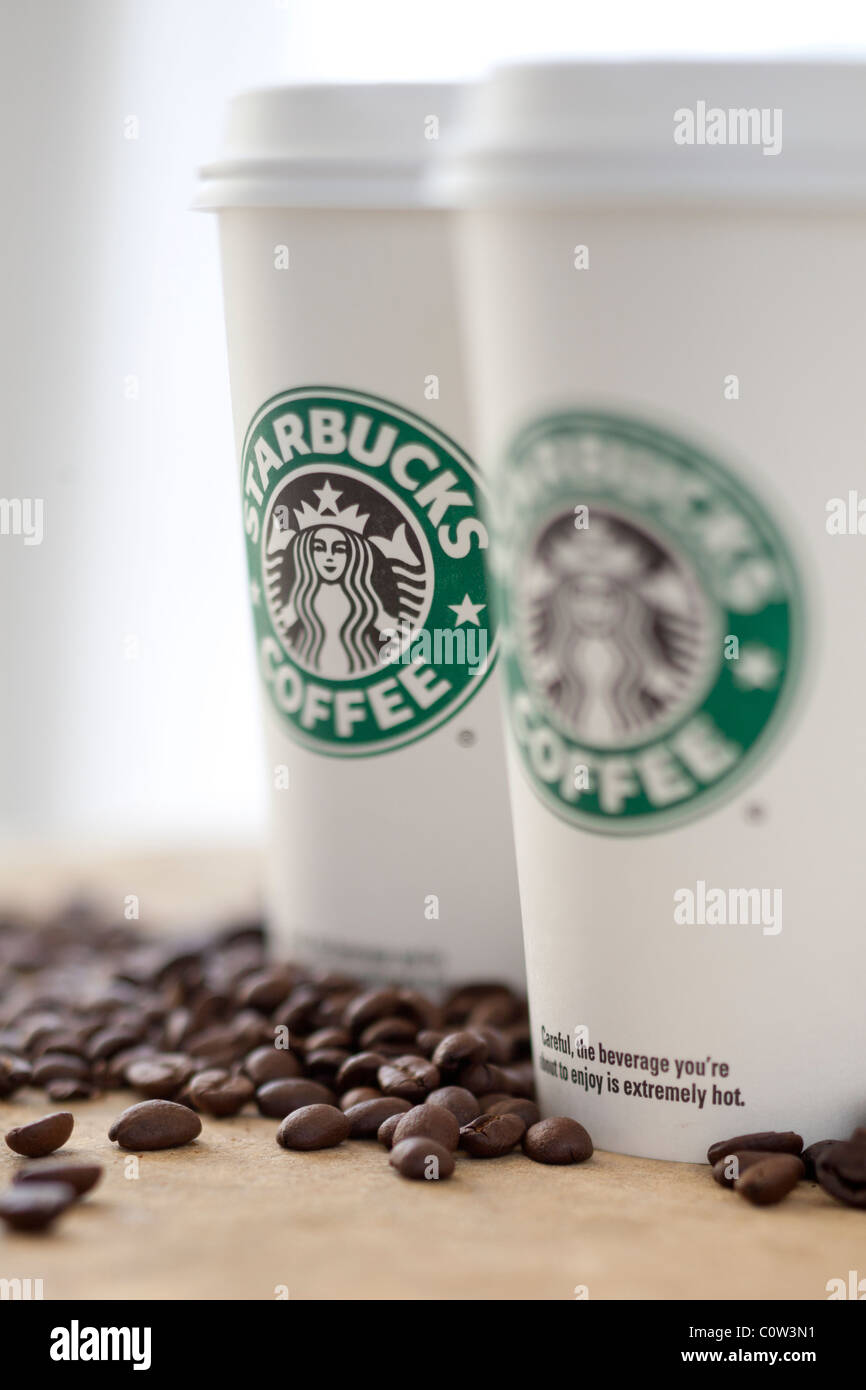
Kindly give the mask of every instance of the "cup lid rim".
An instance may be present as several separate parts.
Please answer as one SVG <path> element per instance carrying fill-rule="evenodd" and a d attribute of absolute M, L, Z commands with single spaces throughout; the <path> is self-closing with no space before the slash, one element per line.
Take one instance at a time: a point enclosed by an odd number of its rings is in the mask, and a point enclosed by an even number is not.
<path fill-rule="evenodd" d="M 866 61 L 799 55 L 784 59 L 663 57 L 535 61 L 502 64 L 474 92 L 461 135 L 431 177 L 438 204 L 461 207 L 507 204 L 569 203 L 586 197 L 643 202 L 650 199 L 779 201 L 864 199 L 866 191 Z M 685 129 L 689 113 L 695 118 L 695 139 L 675 137 L 676 121 Z M 741 116 L 751 135 L 757 131 L 762 138 L 738 139 Z M 707 114 L 716 124 L 710 133 Z"/>
<path fill-rule="evenodd" d="M 462 90 L 460 84 L 427 82 L 305 82 L 255 88 L 240 92 L 231 98 L 221 154 L 200 167 L 192 206 L 203 211 L 238 207 L 287 206 L 301 208 L 406 208 L 426 206 L 430 200 L 426 171 L 438 154 L 441 121 L 447 141 Z M 432 120 L 437 122 L 434 135 L 426 133 Z"/>

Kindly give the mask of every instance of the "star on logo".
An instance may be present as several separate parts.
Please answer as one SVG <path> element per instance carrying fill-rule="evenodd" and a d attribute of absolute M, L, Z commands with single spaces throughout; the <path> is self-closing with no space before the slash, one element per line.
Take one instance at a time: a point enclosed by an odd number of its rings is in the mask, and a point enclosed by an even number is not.
<path fill-rule="evenodd" d="M 261 590 L 257 581 L 253 580 L 250 584 L 250 595 L 253 606 L 258 606 L 261 596 Z"/>
<path fill-rule="evenodd" d="M 778 682 L 781 662 L 777 654 L 767 647 L 752 642 L 743 648 L 733 670 L 733 679 L 740 688 L 747 690 L 761 689 L 766 690 L 772 689 Z"/>
<path fill-rule="evenodd" d="M 322 512 L 327 509 L 337 512 L 336 502 L 343 493 L 335 490 L 327 479 L 321 489 L 314 489 L 314 493 L 319 499 L 319 511 Z"/>
<path fill-rule="evenodd" d="M 480 627 L 479 615 L 482 609 L 486 608 L 487 604 L 476 604 L 472 602 L 468 594 L 466 594 L 460 604 L 447 605 L 456 613 L 454 625 L 455 627 L 468 622 Z"/>

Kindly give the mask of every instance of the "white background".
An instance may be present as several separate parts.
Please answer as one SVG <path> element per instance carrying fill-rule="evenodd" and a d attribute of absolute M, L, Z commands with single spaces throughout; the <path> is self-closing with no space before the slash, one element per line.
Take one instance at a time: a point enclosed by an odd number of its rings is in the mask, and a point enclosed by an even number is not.
<path fill-rule="evenodd" d="M 471 77 L 499 59 L 542 55 L 790 53 L 861 54 L 866 50 L 866 9 L 859 4 L 693 3 L 488 3 L 482 0 L 101 0 L 4 0 L 0 12 L 0 149 L 2 153 L 2 273 L 0 281 L 0 497 L 44 497 L 47 530 L 41 547 L 24 547 L 20 537 L 0 536 L 0 639 L 2 643 L 0 823 L 11 834 L 168 840 L 256 836 L 263 822 L 265 794 L 241 544 L 214 220 L 188 211 L 196 165 L 216 153 L 226 98 L 240 88 L 289 80 Z"/>

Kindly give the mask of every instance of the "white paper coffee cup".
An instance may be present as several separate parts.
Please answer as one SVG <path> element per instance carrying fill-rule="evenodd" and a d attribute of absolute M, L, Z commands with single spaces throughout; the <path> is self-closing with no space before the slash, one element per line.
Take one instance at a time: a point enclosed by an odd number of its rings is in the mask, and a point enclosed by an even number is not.
<path fill-rule="evenodd" d="M 523 982 L 522 946 L 496 682 L 497 643 L 484 581 L 483 482 L 472 459 L 445 216 L 426 207 L 421 173 L 447 132 L 455 96 L 451 88 L 401 86 L 298 87 L 246 94 L 233 101 L 223 158 L 203 170 L 197 205 L 219 210 L 229 357 L 257 653 L 264 691 L 272 797 L 270 924 L 285 947 L 319 968 L 437 988 L 467 977 Z"/>
<path fill-rule="evenodd" d="M 794 1128 L 810 1140 L 844 1136 L 866 1117 L 862 794 L 866 781 L 866 622 L 860 597 L 866 572 L 862 389 L 866 222 L 866 75 L 854 65 L 575 64 L 504 69 L 480 92 L 475 119 L 439 193 L 462 208 L 456 219 L 480 455 L 491 471 L 498 515 L 493 554 L 499 589 L 511 780 L 538 1089 L 543 1111 L 580 1118 L 601 1147 L 650 1157 L 701 1160 L 710 1142 L 750 1131 Z"/>

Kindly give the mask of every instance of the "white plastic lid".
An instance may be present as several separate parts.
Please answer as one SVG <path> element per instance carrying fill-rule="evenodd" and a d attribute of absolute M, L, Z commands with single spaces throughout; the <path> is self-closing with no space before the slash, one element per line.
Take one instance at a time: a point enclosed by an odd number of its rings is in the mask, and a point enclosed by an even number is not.
<path fill-rule="evenodd" d="M 204 210 L 256 206 L 395 208 L 424 206 L 430 194 L 425 172 L 451 135 L 460 87 L 446 84 L 348 84 L 340 85 L 299 85 L 245 92 L 232 99 L 221 157 L 201 168 L 193 206 Z"/>
<path fill-rule="evenodd" d="M 587 198 L 644 202 L 648 200 L 860 200 L 866 197 L 866 65 L 843 62 L 772 62 L 600 61 L 573 63 L 556 62 L 502 67 L 475 91 L 459 141 L 434 178 L 437 200 L 456 205 L 566 203 Z"/>

